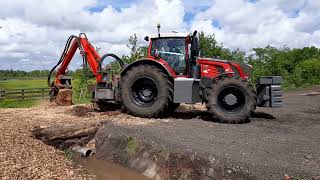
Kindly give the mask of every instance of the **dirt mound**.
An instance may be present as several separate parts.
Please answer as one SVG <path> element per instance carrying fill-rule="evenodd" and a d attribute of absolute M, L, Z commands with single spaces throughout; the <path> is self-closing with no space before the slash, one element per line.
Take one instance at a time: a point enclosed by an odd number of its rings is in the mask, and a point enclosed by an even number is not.
<path fill-rule="evenodd" d="M 96 158 L 102 160 L 110 160 L 123 166 L 135 170 L 152 179 L 254 179 L 254 177 L 248 173 L 244 172 L 240 169 L 233 168 L 210 155 L 206 154 L 199 154 L 190 150 L 184 150 L 178 149 L 172 146 L 167 146 L 161 143 L 159 145 L 157 142 L 147 138 L 145 139 L 132 134 L 132 130 L 108 123 L 99 130 L 96 136 L 97 139 L 96 144 Z"/>
<path fill-rule="evenodd" d="M 91 112 L 93 112 L 93 109 L 89 106 L 77 106 L 73 107 L 73 108 L 66 111 L 66 114 L 70 114 L 74 116 L 81 117 L 88 116 L 92 116 Z"/>

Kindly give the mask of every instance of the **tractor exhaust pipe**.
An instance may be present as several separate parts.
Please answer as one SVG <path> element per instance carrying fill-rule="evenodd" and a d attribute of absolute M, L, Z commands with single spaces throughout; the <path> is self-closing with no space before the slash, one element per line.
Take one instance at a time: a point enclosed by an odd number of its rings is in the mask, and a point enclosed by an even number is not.
<path fill-rule="evenodd" d="M 158 35 L 160 39 L 160 26 L 161 28 L 160 23 L 158 23 L 157 25 L 158 31 Z"/>

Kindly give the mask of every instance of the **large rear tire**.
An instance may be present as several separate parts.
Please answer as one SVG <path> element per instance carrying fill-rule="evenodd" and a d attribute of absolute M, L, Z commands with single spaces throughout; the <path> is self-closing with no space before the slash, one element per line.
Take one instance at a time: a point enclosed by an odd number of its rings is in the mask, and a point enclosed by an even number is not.
<path fill-rule="evenodd" d="M 144 117 L 161 117 L 165 116 L 169 114 L 169 110 L 173 100 L 173 86 L 168 77 L 163 71 L 156 67 L 151 65 L 140 65 L 135 67 L 134 67 L 125 74 L 121 81 L 120 86 L 120 90 L 121 100 L 124 107 L 127 112 L 135 116 Z"/>
<path fill-rule="evenodd" d="M 242 123 L 250 117 L 254 111 L 256 107 L 256 94 L 252 86 L 246 81 L 240 78 L 226 77 L 215 81 L 208 90 L 208 101 L 207 106 L 208 110 L 216 116 L 219 120 L 219 122 L 228 123 Z"/>

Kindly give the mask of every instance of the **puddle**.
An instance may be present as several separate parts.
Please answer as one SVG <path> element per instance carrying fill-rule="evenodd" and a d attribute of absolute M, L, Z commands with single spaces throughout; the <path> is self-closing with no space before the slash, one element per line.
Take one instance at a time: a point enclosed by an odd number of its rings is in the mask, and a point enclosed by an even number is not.
<path fill-rule="evenodd" d="M 89 157 L 87 158 L 81 158 L 77 160 L 80 165 L 84 166 L 85 169 L 91 174 L 92 174 L 96 175 L 96 179 L 99 180 L 129 180 L 127 179 L 134 180 L 150 180 L 150 179 L 144 176 L 139 174 L 132 170 L 123 167 L 117 164 L 97 159 L 94 157 Z"/>

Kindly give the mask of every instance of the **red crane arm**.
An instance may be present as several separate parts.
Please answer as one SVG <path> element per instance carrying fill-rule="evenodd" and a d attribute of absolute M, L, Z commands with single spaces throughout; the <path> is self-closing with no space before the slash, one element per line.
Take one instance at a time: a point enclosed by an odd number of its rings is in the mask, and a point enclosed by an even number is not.
<path fill-rule="evenodd" d="M 91 45 L 86 37 L 81 37 L 81 34 L 79 37 L 73 36 L 72 40 L 71 38 L 70 46 L 67 50 L 62 56 L 61 60 L 61 65 L 58 70 L 56 76 L 55 81 L 55 85 L 58 85 L 56 86 L 62 85 L 60 80 L 61 78 L 59 77 L 66 75 L 66 71 L 74 55 L 78 48 L 80 51 L 80 53 L 88 63 L 92 72 L 96 79 L 98 83 L 102 81 L 102 76 L 99 72 L 99 62 L 101 57 L 99 55 L 96 51 L 94 47 Z"/>

